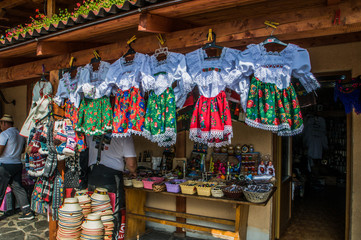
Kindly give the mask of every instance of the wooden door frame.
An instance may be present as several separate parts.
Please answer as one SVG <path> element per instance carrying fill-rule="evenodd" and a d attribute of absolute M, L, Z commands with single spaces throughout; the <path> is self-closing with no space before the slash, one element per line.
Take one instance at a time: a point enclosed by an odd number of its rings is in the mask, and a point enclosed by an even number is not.
<path fill-rule="evenodd" d="M 347 142 L 347 147 L 346 152 L 347 156 L 346 161 L 346 195 L 345 218 L 345 240 L 350 240 L 351 235 L 351 231 L 352 197 L 352 188 L 353 184 L 352 179 L 353 174 L 352 167 L 353 160 L 352 143 L 353 136 L 352 132 L 353 128 L 352 126 L 353 112 L 346 115 L 346 124 L 347 134 L 346 138 Z M 271 239 L 274 240 L 279 233 L 280 222 L 278 221 L 280 216 L 280 191 L 282 191 L 281 184 L 282 182 L 280 178 L 281 174 L 281 166 L 276 165 L 276 179 L 279 180 L 277 184 L 278 189 L 273 198 L 272 206 L 272 210 Z M 273 134 L 272 144 L 273 148 L 272 152 L 274 163 L 282 163 L 280 160 L 281 156 L 281 141 L 277 135 Z M 334 72 L 330 72 L 318 73 L 314 76 L 327 76 L 338 75 L 342 74 L 346 75 L 348 79 L 351 79 L 352 73 L 351 71 L 338 71 Z"/>

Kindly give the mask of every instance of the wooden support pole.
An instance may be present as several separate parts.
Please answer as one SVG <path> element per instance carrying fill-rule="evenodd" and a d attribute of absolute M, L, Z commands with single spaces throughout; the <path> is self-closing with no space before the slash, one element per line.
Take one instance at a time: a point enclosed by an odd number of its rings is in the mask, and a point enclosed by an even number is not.
<path fill-rule="evenodd" d="M 126 231 L 125 229 L 126 235 L 126 239 L 132 239 L 137 237 L 145 232 L 145 220 L 143 219 L 137 219 L 129 217 L 129 213 L 131 213 L 143 215 L 145 214 L 144 207 L 146 199 L 146 192 L 144 191 L 132 189 L 127 189 L 126 187 L 125 192 L 125 193 L 127 212 L 127 218 Z"/>
<path fill-rule="evenodd" d="M 50 18 L 55 14 L 56 8 L 56 0 L 47 0 L 47 17 Z"/>

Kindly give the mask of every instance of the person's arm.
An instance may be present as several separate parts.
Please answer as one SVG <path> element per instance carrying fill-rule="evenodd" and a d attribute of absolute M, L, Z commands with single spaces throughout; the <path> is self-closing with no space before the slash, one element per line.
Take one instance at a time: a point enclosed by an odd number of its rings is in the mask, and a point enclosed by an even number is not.
<path fill-rule="evenodd" d="M 5 148 L 5 145 L 0 145 L 0 155 L 1 157 L 3 153 Z"/>
<path fill-rule="evenodd" d="M 125 161 L 127 169 L 130 171 L 130 175 L 136 177 L 137 175 L 136 171 L 137 169 L 137 161 L 136 157 L 125 157 Z"/>

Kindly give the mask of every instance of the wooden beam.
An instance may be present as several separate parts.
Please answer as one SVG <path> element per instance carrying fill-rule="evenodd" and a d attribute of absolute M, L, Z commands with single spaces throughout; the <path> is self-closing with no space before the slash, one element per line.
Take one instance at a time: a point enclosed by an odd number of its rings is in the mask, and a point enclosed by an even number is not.
<path fill-rule="evenodd" d="M 233 220 L 224 219 L 211 217 L 203 216 L 192 214 L 175 211 L 172 211 L 161 209 L 149 207 L 144 207 L 145 211 L 161 214 L 179 217 L 182 218 L 196 219 L 197 220 L 212 222 L 221 224 L 233 226 L 235 225 L 235 221 Z M 179 222 L 178 219 L 177 222 Z"/>
<path fill-rule="evenodd" d="M 210 27 L 217 33 L 217 43 L 224 46 L 233 47 L 244 46 L 251 43 L 259 42 L 269 35 L 270 31 L 264 28 L 263 20 L 270 19 L 283 23 L 276 29 L 275 34 L 283 41 L 291 41 L 299 39 L 315 38 L 326 36 L 333 36 L 351 33 L 361 32 L 361 3 L 346 2 L 338 5 L 338 6 L 346 17 L 345 25 L 332 26 L 332 21 L 334 14 L 334 7 L 318 7 L 283 13 L 270 14 L 264 17 L 241 19 L 223 23 L 165 34 L 168 48 L 172 51 L 186 52 L 197 48 L 206 43 L 206 35 Z M 68 64 L 70 55 L 66 54 L 47 59 L 0 70 L 0 83 L 35 77 L 41 73 L 41 64 L 45 63 L 50 70 L 64 68 Z M 119 58 L 127 49 L 126 39 L 116 43 L 97 48 L 104 61 L 112 61 Z M 158 48 L 158 44 L 153 35 L 144 37 L 138 38 L 133 47 L 140 52 L 147 53 L 151 53 Z M 77 60 L 77 65 L 83 65 L 89 62 L 92 57 L 92 51 L 86 50 L 71 53 Z"/>
<path fill-rule="evenodd" d="M 158 15 L 156 15 L 148 13 L 142 13 L 139 18 L 139 20 L 138 31 L 156 33 L 168 33 L 173 31 L 186 29 L 191 28 L 196 26 L 179 20 L 166 17 Z"/>
<path fill-rule="evenodd" d="M 342 0 L 327 0 L 327 6 L 339 4 L 341 1 Z"/>
<path fill-rule="evenodd" d="M 56 0 L 47 0 L 47 17 L 50 18 L 55 14 L 56 6 Z"/>
<path fill-rule="evenodd" d="M 227 237 L 227 239 L 230 237 L 234 238 L 238 235 L 234 232 L 225 230 L 197 225 L 193 224 L 181 223 L 174 221 L 166 220 L 158 218 L 145 216 L 146 215 L 136 214 L 131 212 L 127 212 L 127 215 L 128 219 L 137 219 L 145 221 L 150 221 L 166 225 L 189 229 L 194 231 L 198 231 L 205 232 L 212 234 L 212 236 L 219 237 L 217 238 L 223 237 L 223 238 Z"/>
<path fill-rule="evenodd" d="M 46 42 L 40 41 L 42 42 L 38 42 L 37 46 L 36 55 L 39 56 L 54 56 L 63 54 L 69 52 L 69 45 L 65 42 Z"/>
<path fill-rule="evenodd" d="M 157 15 L 155 15 L 147 13 L 142 13 L 139 18 L 138 32 L 139 31 L 149 32 L 156 33 L 165 33 L 172 32 L 173 26 L 173 19 Z"/>
<path fill-rule="evenodd" d="M 18 6 L 27 2 L 29 1 L 27 0 L 5 0 L 1 2 L 0 3 L 0 9 L 3 8 L 12 8 Z"/>

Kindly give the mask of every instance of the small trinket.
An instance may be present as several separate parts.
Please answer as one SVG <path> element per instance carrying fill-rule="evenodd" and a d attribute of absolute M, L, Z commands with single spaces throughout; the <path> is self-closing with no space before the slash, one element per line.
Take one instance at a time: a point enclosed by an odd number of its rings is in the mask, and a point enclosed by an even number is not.
<path fill-rule="evenodd" d="M 258 167 L 258 175 L 264 175 L 266 173 L 266 169 L 264 163 L 264 161 L 262 160 Z"/>
<path fill-rule="evenodd" d="M 267 175 L 275 176 L 275 171 L 274 167 L 271 160 L 270 162 L 269 160 L 267 168 Z"/>
<path fill-rule="evenodd" d="M 254 152 L 254 148 L 253 145 L 250 145 L 249 148 L 249 152 L 252 153 Z"/>

